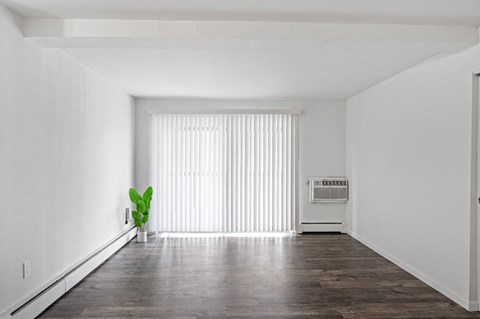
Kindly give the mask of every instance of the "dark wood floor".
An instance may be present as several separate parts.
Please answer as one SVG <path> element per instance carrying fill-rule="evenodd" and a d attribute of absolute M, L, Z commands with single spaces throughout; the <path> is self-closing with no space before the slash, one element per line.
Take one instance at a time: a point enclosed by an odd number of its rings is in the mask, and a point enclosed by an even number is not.
<path fill-rule="evenodd" d="M 480 318 L 479 313 L 470 313 L 347 235 L 318 234 L 279 238 L 169 238 L 149 237 L 149 244 L 130 243 L 42 314 L 40 318 L 167 318 L 185 319 L 196 318 L 228 318 L 232 319 L 271 318 L 346 318 Z"/>

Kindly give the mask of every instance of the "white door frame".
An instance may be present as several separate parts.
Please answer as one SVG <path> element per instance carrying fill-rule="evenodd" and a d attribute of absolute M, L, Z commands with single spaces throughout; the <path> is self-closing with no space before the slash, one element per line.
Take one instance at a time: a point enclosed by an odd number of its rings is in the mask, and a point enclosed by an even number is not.
<path fill-rule="evenodd" d="M 480 116 L 479 112 L 480 104 L 479 96 L 480 86 L 480 71 L 472 74 L 472 126 L 471 157 L 472 161 L 471 170 L 472 175 L 471 188 L 471 192 L 472 196 L 471 201 L 470 228 L 470 278 L 469 292 L 470 298 L 469 310 L 478 312 L 480 303 L 480 242 L 480 218 L 477 217 L 480 213 L 480 165 L 480 158 L 479 154 L 480 146 L 479 144 L 480 140 L 479 131 Z"/>

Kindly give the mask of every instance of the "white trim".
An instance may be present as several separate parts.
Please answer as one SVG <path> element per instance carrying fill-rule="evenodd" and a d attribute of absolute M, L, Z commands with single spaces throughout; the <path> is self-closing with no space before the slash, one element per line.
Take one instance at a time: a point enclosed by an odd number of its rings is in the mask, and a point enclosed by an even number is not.
<path fill-rule="evenodd" d="M 480 301 L 479 288 L 480 290 L 479 279 L 480 264 L 479 259 L 480 255 L 478 250 L 479 248 L 478 243 L 480 231 L 480 226 L 477 219 L 479 208 L 477 201 L 478 195 L 478 182 L 479 178 L 478 174 L 479 170 L 478 163 L 478 145 L 479 139 L 478 124 L 480 120 L 479 115 L 478 95 L 479 85 L 479 74 L 473 74 L 472 79 L 472 126 L 471 130 L 472 134 L 471 141 L 471 184 L 470 213 L 470 237 L 469 288 L 469 299 L 477 300 L 477 306 Z"/>
<path fill-rule="evenodd" d="M 109 242 L 85 258 L 75 266 L 59 276 L 55 281 L 49 283 L 27 299 L 20 302 L 6 312 L 0 314 L 0 319 L 23 318 L 34 318 L 40 314 L 54 302 L 68 291 L 106 260 L 120 249 L 132 239 L 136 236 L 136 228 L 131 227 L 121 233 Z"/>
<path fill-rule="evenodd" d="M 422 281 L 469 311 L 479 311 L 479 303 L 475 301 L 470 301 L 465 299 L 456 292 L 453 291 L 437 281 L 431 278 L 407 264 L 398 259 L 389 253 L 382 249 L 355 233 L 350 231 L 346 232 L 352 237 L 390 261 Z"/>
<path fill-rule="evenodd" d="M 287 109 L 210 109 L 194 108 L 171 109 L 164 109 L 152 107 L 148 109 L 148 114 L 286 114 L 299 115 L 304 112 L 300 109 L 293 109 L 295 108 Z"/>

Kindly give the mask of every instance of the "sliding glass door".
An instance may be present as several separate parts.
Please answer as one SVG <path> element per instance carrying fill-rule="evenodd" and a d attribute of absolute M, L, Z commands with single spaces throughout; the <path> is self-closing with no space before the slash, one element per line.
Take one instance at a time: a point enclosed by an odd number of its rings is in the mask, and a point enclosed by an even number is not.
<path fill-rule="evenodd" d="M 243 232 L 288 231 L 294 230 L 295 220 L 295 201 L 296 115 L 282 114 L 153 114 L 151 118 L 150 139 L 150 175 L 155 194 L 151 213 L 150 230 L 156 231 L 187 232 Z"/>

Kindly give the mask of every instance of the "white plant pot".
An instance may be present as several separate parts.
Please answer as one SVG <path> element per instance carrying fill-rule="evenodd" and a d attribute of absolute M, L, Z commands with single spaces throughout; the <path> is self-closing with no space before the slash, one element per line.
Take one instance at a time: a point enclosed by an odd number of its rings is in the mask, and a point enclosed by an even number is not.
<path fill-rule="evenodd" d="M 145 231 L 141 232 L 143 231 L 138 230 L 137 233 L 137 242 L 142 243 L 146 243 L 147 241 L 147 232 Z"/>

